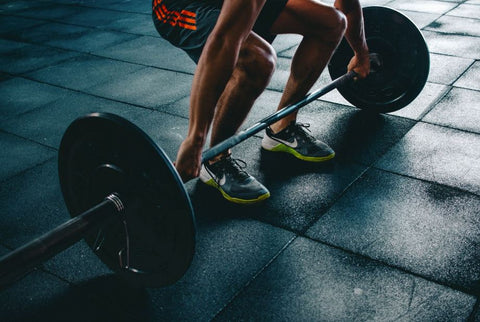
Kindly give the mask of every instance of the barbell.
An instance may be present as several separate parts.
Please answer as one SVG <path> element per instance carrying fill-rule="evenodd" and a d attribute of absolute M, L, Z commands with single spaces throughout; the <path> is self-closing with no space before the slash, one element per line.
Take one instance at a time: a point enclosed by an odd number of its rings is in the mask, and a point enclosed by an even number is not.
<path fill-rule="evenodd" d="M 193 258 L 195 247 L 195 217 L 191 202 L 181 179 L 175 168 L 162 149 L 155 144 L 142 130 L 130 122 L 116 115 L 105 113 L 94 113 L 74 120 L 64 133 L 59 150 L 58 167 L 61 190 L 68 210 L 72 218 L 49 232 L 4 256 L 0 260 L 0 289 L 8 286 L 43 262 L 82 239 L 107 266 L 129 282 L 137 286 L 148 287 L 158 287 L 173 284 L 185 274 Z M 353 105 L 375 112 L 389 112 L 400 109 L 410 103 L 420 92 L 427 80 L 429 67 L 429 56 L 428 49 L 420 32 L 410 20 L 395 10 L 383 7 L 367 7 L 363 9 L 367 42 L 370 49 L 372 68 L 371 74 L 365 80 L 353 81 L 356 75 L 353 71 L 345 73 L 348 62 L 353 54 L 344 39 L 329 63 L 330 74 L 334 80 L 328 85 L 305 96 L 302 100 L 278 111 L 202 153 L 202 162 L 206 162 L 222 152 L 236 145 L 336 88 Z"/>

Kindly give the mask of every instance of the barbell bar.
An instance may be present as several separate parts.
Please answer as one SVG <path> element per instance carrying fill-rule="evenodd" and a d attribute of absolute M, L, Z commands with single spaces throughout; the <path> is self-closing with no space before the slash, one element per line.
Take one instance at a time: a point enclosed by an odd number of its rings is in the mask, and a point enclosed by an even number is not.
<path fill-rule="evenodd" d="M 6 255 L 0 259 L 0 289 L 8 286 L 37 266 L 83 238 L 96 255 L 111 269 L 135 286 L 158 287 L 173 284 L 185 274 L 193 258 L 195 245 L 195 218 L 191 202 L 184 185 L 175 168 L 162 149 L 155 144 L 147 134 L 130 122 L 116 115 L 105 113 L 94 113 L 75 120 L 67 129 L 60 144 L 58 166 L 61 189 L 68 210 L 72 218 L 51 231 Z M 352 103 L 375 112 L 389 112 L 406 106 L 418 95 L 426 82 L 429 66 L 428 49 L 420 32 L 410 20 L 395 10 L 383 7 L 367 7 L 363 9 L 367 42 L 371 52 L 372 72 L 365 80 L 353 81 L 356 75 L 353 71 L 345 73 L 323 88 L 306 95 L 303 99 L 268 116 L 251 126 L 202 153 L 202 162 L 206 162 L 222 152 L 236 145 L 336 88 Z M 348 52 L 341 44 L 330 61 L 329 70 L 332 77 L 338 72 L 337 63 L 346 70 Z M 381 31 L 386 24 L 390 30 L 395 30 L 394 42 Z M 404 62 L 405 49 L 397 46 L 409 47 L 411 63 Z M 381 97 L 377 99 L 368 86 L 379 92 Z M 406 76 L 404 68 L 412 72 L 410 79 Z M 395 79 L 396 75 L 402 80 Z"/>

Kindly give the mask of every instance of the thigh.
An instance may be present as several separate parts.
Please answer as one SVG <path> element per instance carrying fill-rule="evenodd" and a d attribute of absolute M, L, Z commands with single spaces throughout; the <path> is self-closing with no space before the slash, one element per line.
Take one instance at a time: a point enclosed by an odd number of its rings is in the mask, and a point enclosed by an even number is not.
<path fill-rule="evenodd" d="M 338 11 L 332 6 L 327 5 L 315 0 L 288 0 L 287 4 L 273 24 L 270 31 L 274 34 L 281 34 L 292 33 L 304 35 L 326 31 L 335 28 L 338 21 Z"/>
<path fill-rule="evenodd" d="M 276 36 L 270 32 L 273 24 L 278 18 L 281 12 L 283 11 L 288 0 L 266 0 L 265 4 L 260 13 L 254 26 L 252 30 L 257 34 L 271 44 Z"/>

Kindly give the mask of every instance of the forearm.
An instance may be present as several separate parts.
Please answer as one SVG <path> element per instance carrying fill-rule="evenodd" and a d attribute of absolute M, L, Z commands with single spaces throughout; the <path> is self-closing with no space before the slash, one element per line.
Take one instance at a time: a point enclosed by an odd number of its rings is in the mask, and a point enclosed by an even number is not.
<path fill-rule="evenodd" d="M 344 13 L 347 18 L 347 29 L 345 33 L 345 37 L 348 42 L 356 55 L 359 56 L 368 55 L 368 47 L 365 38 L 365 33 L 363 19 L 362 9 L 359 0 L 335 0 L 335 7 Z"/>

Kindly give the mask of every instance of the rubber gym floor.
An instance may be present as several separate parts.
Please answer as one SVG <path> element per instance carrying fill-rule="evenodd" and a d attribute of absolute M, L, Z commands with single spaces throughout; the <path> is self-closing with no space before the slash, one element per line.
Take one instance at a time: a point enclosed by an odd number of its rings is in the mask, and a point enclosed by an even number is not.
<path fill-rule="evenodd" d="M 82 241 L 49 260 L 12 286 L 0 291 L 0 321 L 198 321 L 219 320 L 330 321 L 480 321 L 480 0 L 365 0 L 362 5 L 383 5 L 399 10 L 415 22 L 429 46 L 431 66 L 427 84 L 417 98 L 405 108 L 391 114 L 367 115 L 347 102 L 335 90 L 300 110 L 299 122 L 310 123 L 311 133 L 329 143 L 338 153 L 333 162 L 309 166 L 286 156 L 269 154 L 260 150 L 260 134 L 233 148 L 236 157 L 247 161 L 247 170 L 270 188 L 271 198 L 259 205 L 248 207 L 227 204 L 216 191 L 194 179 L 186 185 L 196 212 L 197 230 L 196 250 L 191 267 L 176 284 L 162 288 L 136 288 L 119 280 Z M 75 118 L 91 112 L 111 112 L 126 118 L 144 130 L 173 159 L 187 130 L 190 87 L 195 67 L 186 55 L 158 36 L 151 20 L 151 3 L 147 0 L 84 0 L 0 1 L 0 252 L 1 256 L 70 219 L 60 189 L 57 171 L 57 152 L 63 132 Z M 284 34 L 273 43 L 278 55 L 277 69 L 267 90 L 261 95 L 245 123 L 244 128 L 274 111 L 288 76 L 290 61 L 301 38 Z M 331 80 L 325 71 L 315 87 L 326 85 Z"/>

